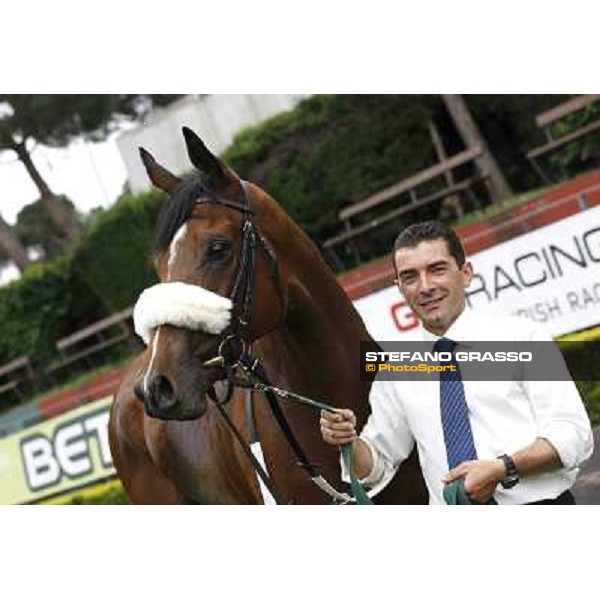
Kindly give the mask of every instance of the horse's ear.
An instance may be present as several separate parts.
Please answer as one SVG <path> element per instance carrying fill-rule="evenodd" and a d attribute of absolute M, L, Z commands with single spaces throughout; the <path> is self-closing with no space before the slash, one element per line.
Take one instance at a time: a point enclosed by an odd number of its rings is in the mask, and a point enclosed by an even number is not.
<path fill-rule="evenodd" d="M 170 194 L 182 183 L 181 179 L 174 175 L 164 167 L 157 163 L 153 156 L 148 151 L 141 147 L 139 149 L 141 158 L 150 179 L 154 186 Z"/>
<path fill-rule="evenodd" d="M 185 139 L 189 157 L 192 163 L 200 173 L 201 178 L 207 183 L 210 188 L 217 190 L 228 186 L 232 183 L 239 182 L 239 179 L 235 173 L 210 152 L 201 139 L 189 128 L 183 126 L 182 131 Z"/>

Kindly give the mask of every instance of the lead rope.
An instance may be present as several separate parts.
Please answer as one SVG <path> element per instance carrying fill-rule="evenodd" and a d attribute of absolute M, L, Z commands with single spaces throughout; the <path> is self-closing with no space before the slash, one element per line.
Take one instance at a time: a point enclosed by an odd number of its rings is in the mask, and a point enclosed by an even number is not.
<path fill-rule="evenodd" d="M 351 487 L 354 498 L 333 488 L 322 475 L 319 475 L 304 453 L 283 413 L 275 396 L 331 412 L 337 411 L 334 407 L 268 385 L 266 375 L 256 359 L 251 367 L 248 361 L 252 359 L 242 351 L 239 362 L 245 372 L 247 380 L 253 388 L 263 392 L 266 396 L 273 414 L 302 466 L 308 473 L 312 481 L 321 489 L 339 503 L 373 504 L 353 472 L 353 449 L 351 444 L 341 446 L 341 452 L 345 467 L 351 478 Z M 232 289 L 231 297 L 233 304 L 238 304 L 238 294 L 243 294 L 242 298 L 241 315 L 238 316 L 239 324 L 244 326 L 248 324 L 252 302 L 252 294 L 254 281 L 255 251 L 257 238 L 252 219 L 252 212 L 249 207 L 246 182 L 241 180 L 244 202 L 242 209 L 245 215 L 242 244 L 240 268 Z M 228 371 L 228 389 L 225 401 L 218 401 L 214 387 L 209 395 L 256 470 L 257 474 L 262 480 L 278 504 L 280 503 L 271 480 L 266 472 L 246 445 L 245 441 L 222 406 L 231 398 L 234 384 L 231 367 Z M 260 235 L 261 247 L 271 256 L 268 247 Z M 258 367 L 262 371 L 262 378 L 255 372 Z"/>
<path fill-rule="evenodd" d="M 309 406 L 315 409 L 331 412 L 337 412 L 336 408 L 327 404 L 266 384 L 266 375 L 256 372 L 261 366 L 257 359 L 250 365 L 250 358 L 246 355 L 240 359 L 240 365 L 243 369 L 247 379 L 252 388 L 265 394 L 275 417 L 300 461 L 300 465 L 308 472 L 311 479 L 317 486 L 339 503 L 348 503 L 355 502 L 360 505 L 373 505 L 373 502 L 354 473 L 353 468 L 353 444 L 345 444 L 341 446 L 341 452 L 345 467 L 350 476 L 351 482 L 352 497 L 345 493 L 337 491 L 323 476 L 318 474 L 307 458 L 296 439 L 275 398 L 277 396 L 285 400 Z"/>

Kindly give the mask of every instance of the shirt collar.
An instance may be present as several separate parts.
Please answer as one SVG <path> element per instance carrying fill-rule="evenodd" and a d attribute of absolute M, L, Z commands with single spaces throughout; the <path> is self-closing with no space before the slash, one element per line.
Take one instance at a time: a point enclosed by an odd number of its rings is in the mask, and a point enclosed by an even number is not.
<path fill-rule="evenodd" d="M 441 337 L 435 334 L 430 332 L 422 325 L 422 332 L 423 340 L 425 341 L 434 343 L 442 337 L 448 338 L 457 342 L 463 342 L 475 339 L 475 335 L 472 311 L 467 305 L 464 310 L 456 319 L 445 333 Z"/>

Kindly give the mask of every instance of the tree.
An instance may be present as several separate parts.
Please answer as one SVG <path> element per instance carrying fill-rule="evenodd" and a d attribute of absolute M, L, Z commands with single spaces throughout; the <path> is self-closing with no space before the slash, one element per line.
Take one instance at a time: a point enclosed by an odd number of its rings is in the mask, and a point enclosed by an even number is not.
<path fill-rule="evenodd" d="M 61 231 L 49 215 L 45 205 L 39 200 L 24 207 L 18 214 L 16 224 L 11 226 L 0 217 L 0 268 L 4 267 L 11 260 L 22 273 L 32 262 L 30 250 L 34 248 L 37 252 L 36 260 L 45 260 L 53 258 L 60 254 L 65 250 L 67 243 Z M 64 196 L 57 196 L 56 201 L 62 205 L 65 211 L 76 215 L 74 204 Z"/>
<path fill-rule="evenodd" d="M 45 204 L 39 200 L 24 207 L 18 214 L 16 224 L 14 228 L 17 236 L 25 246 L 29 248 L 34 247 L 40 250 L 42 254 L 41 258 L 45 260 L 53 258 L 64 251 L 66 246 L 66 241 L 58 227 L 49 214 Z M 72 202 L 64 196 L 57 196 L 56 201 L 61 204 L 65 212 L 76 215 L 76 211 Z"/>
<path fill-rule="evenodd" d="M 40 200 L 52 220 L 57 226 L 66 240 L 71 241 L 75 238 L 80 226 L 75 213 L 68 210 L 41 175 L 30 155 L 35 143 L 53 147 L 64 147 L 80 136 L 95 141 L 102 140 L 125 120 L 137 119 L 145 115 L 152 106 L 167 104 L 177 97 L 168 95 L 138 95 L 0 95 L 0 151 L 12 151 L 21 162 L 40 193 Z"/>
<path fill-rule="evenodd" d="M 484 152 L 476 161 L 481 171 L 489 174 L 491 196 L 494 202 L 501 202 L 505 198 L 512 195 L 513 193 L 487 143 L 480 132 L 464 100 L 461 95 L 443 94 L 444 102 L 457 129 L 467 147 L 473 147 L 480 146 Z"/>
<path fill-rule="evenodd" d="M 11 259 L 22 273 L 30 263 L 27 251 L 12 227 L 0 216 L 0 262 L 5 262 Z"/>

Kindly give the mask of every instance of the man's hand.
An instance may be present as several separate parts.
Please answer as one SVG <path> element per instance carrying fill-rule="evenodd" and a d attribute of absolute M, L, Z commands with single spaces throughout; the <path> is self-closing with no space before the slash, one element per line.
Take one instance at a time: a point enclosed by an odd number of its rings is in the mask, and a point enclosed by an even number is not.
<path fill-rule="evenodd" d="M 356 417 L 351 409 L 339 409 L 334 412 L 326 411 L 321 411 L 320 427 L 322 436 L 325 442 L 334 445 L 341 445 L 352 442 L 357 438 L 356 425 Z"/>
<path fill-rule="evenodd" d="M 353 472 L 360 479 L 367 477 L 372 471 L 374 463 L 371 451 L 365 442 L 358 437 L 356 430 L 356 417 L 352 410 L 348 409 L 336 409 L 336 412 L 324 411 L 321 412 L 320 426 L 322 436 L 325 442 L 332 445 L 343 445 L 352 442 L 354 451 Z"/>
<path fill-rule="evenodd" d="M 442 480 L 445 485 L 459 478 L 464 477 L 464 485 L 466 493 L 473 501 L 484 504 L 491 498 L 497 486 L 506 475 L 506 471 L 504 463 L 501 459 L 489 460 L 465 461 L 450 471 Z"/>

